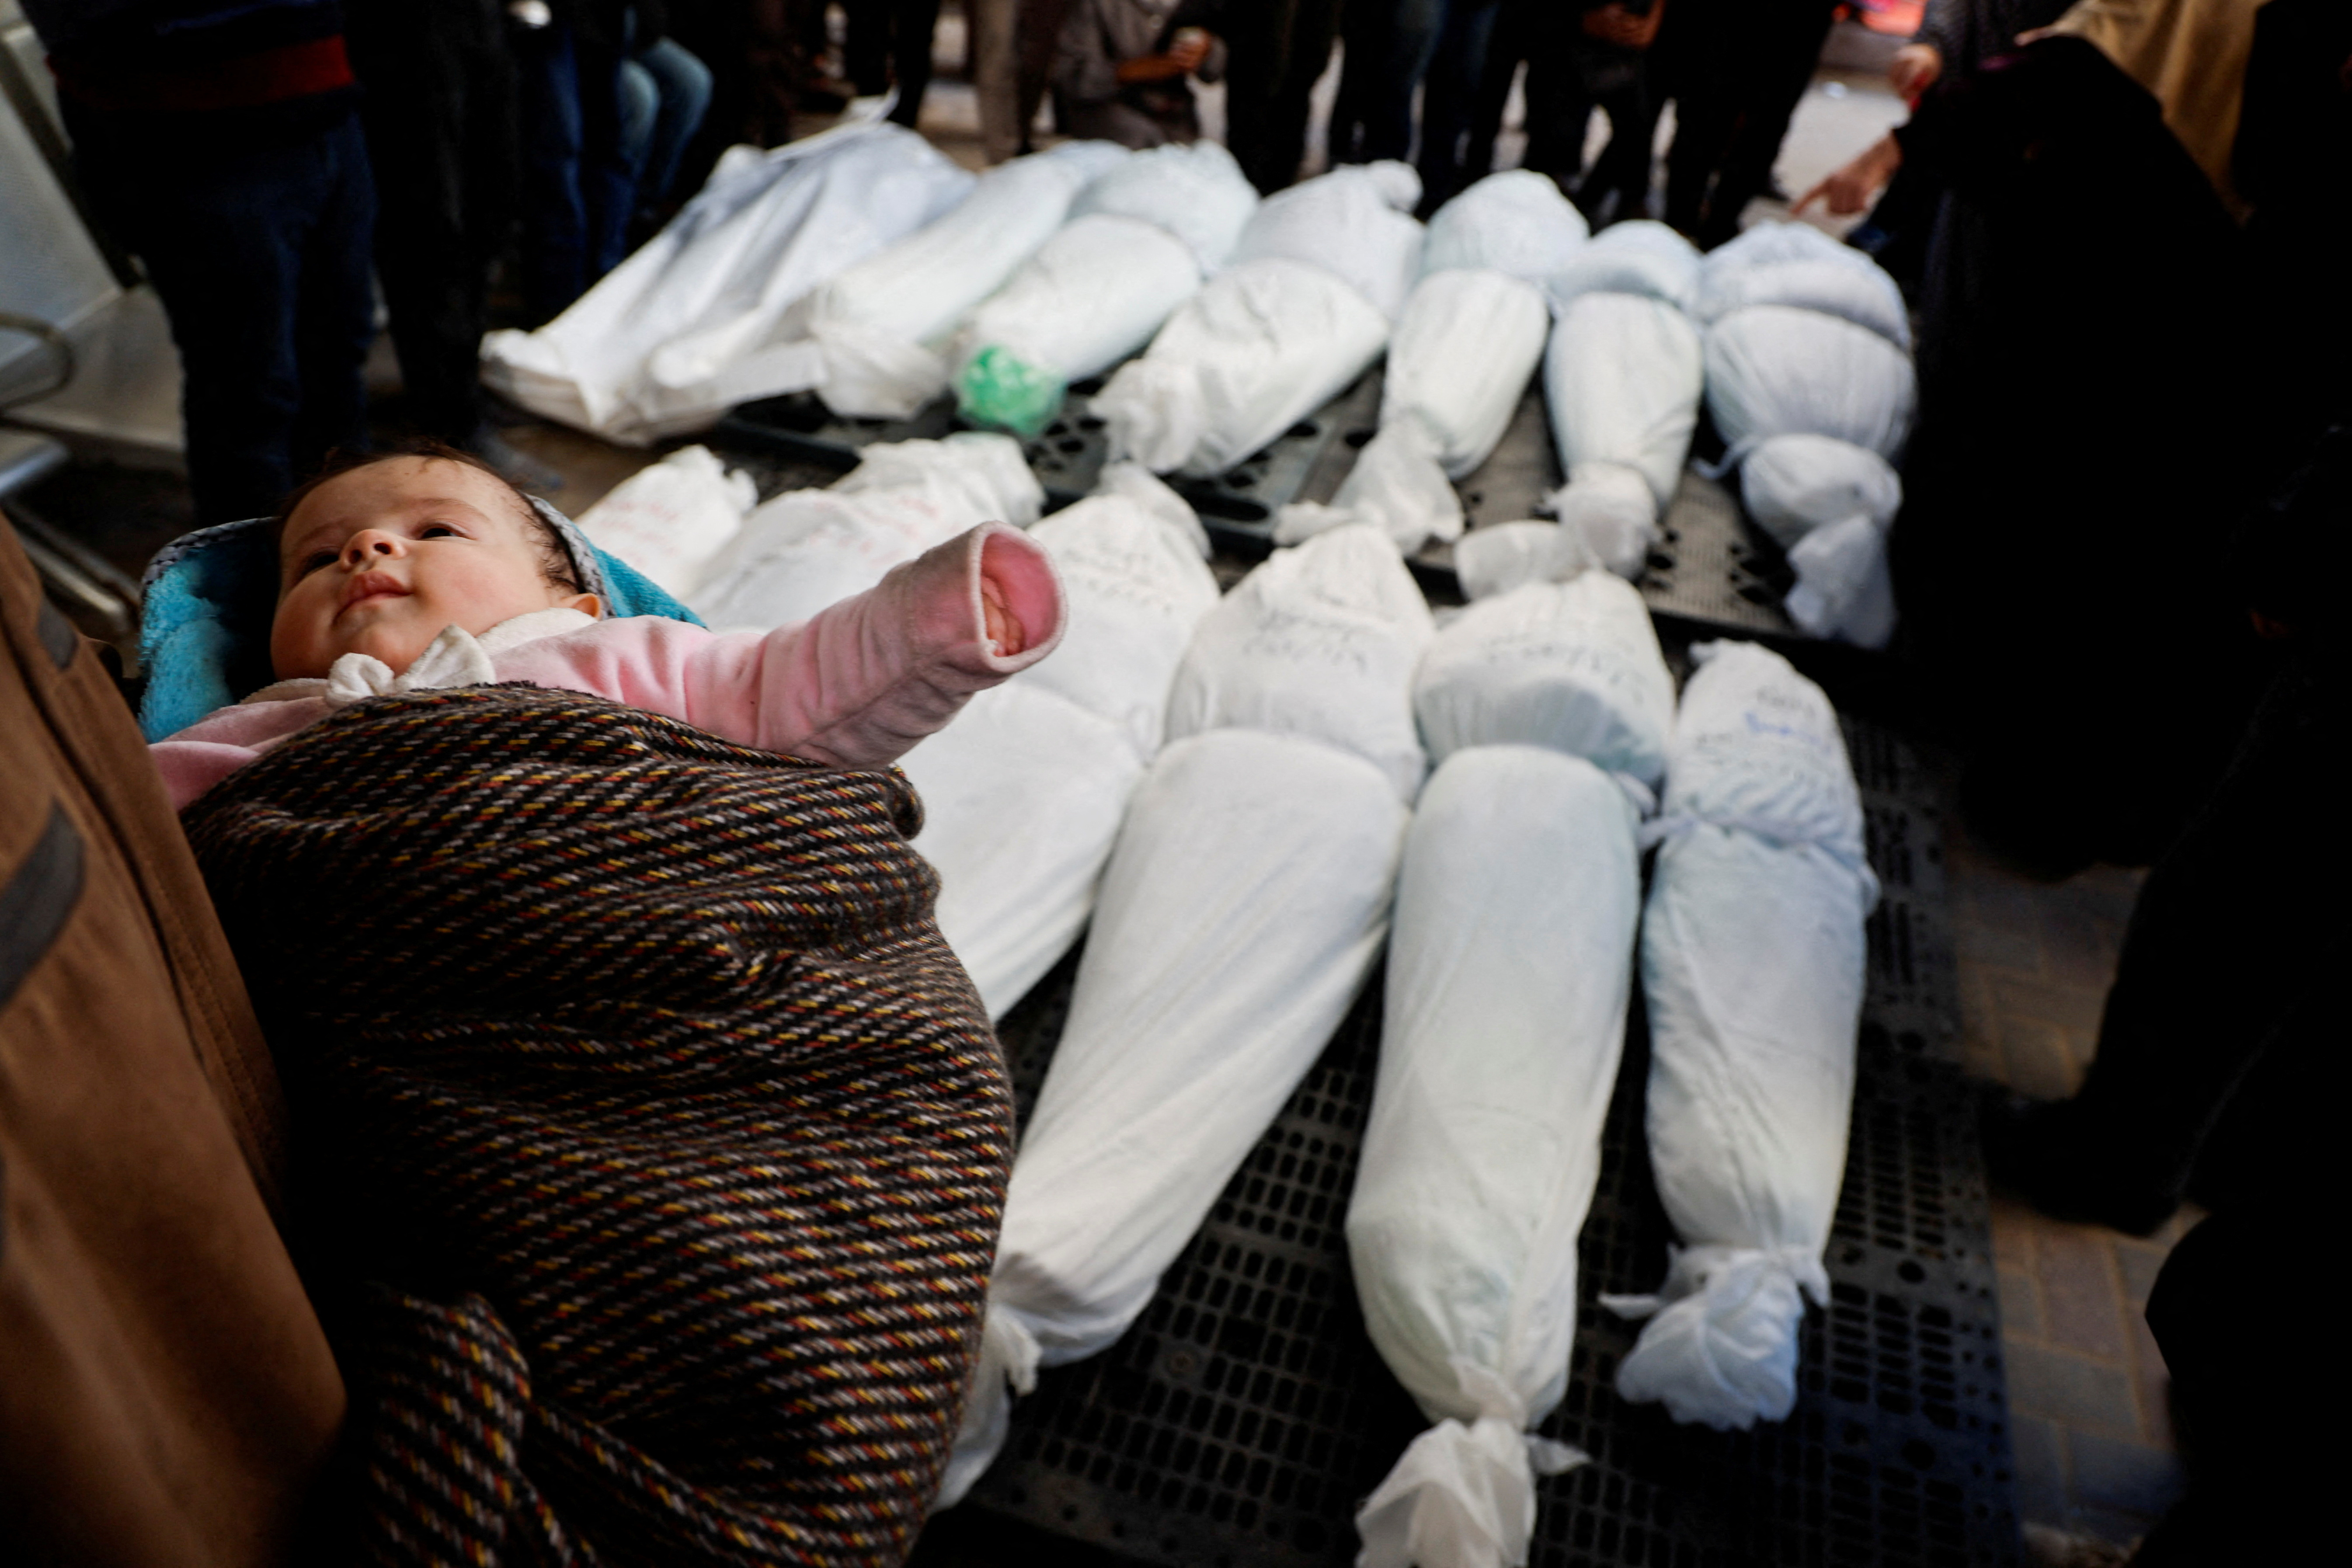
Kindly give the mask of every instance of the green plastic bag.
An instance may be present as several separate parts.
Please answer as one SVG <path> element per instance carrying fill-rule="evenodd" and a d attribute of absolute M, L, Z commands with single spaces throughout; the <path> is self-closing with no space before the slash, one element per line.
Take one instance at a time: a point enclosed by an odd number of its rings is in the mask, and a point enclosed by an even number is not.
<path fill-rule="evenodd" d="M 1026 364 L 998 345 L 983 347 L 958 374 L 957 387 L 960 412 L 967 421 L 1006 428 L 1024 437 L 1034 437 L 1053 418 L 1064 404 L 1066 384 L 1064 376 Z"/>

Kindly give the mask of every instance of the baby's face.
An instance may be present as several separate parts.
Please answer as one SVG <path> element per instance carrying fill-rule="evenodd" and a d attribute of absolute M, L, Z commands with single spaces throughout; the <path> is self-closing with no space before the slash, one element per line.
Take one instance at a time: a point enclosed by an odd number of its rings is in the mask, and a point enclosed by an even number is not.
<path fill-rule="evenodd" d="M 323 677 L 336 658 L 348 651 L 373 655 L 396 673 L 404 671 L 440 632 L 452 624 L 478 635 L 513 616 L 555 606 L 598 612 L 594 595 L 574 595 L 546 583 L 537 531 L 522 520 L 515 496 L 490 476 L 461 464 L 426 458 L 399 458 L 368 465 L 331 479 L 306 497 L 285 525 L 280 548 L 280 596 L 272 632 L 270 655 L 278 678 Z"/>

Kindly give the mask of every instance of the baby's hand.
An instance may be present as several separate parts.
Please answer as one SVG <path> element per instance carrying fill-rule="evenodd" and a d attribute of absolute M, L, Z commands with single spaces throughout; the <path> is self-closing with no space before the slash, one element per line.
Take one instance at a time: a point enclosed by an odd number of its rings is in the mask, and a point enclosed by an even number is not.
<path fill-rule="evenodd" d="M 993 577 L 983 570 L 980 577 L 985 632 L 1000 657 L 1008 657 L 1024 651 L 1027 642 L 1024 626 L 1007 603 L 1002 589 Z"/>

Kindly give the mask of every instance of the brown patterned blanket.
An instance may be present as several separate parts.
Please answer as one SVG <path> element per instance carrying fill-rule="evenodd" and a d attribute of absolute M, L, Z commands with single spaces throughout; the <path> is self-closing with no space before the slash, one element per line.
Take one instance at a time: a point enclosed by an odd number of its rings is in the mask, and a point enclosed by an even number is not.
<path fill-rule="evenodd" d="M 367 1310 L 342 1315 L 363 1552 L 376 1561 L 443 1563 L 894 1563 L 912 1542 L 955 1431 L 969 1355 L 975 1350 L 1012 1144 L 1010 1104 L 989 1020 L 931 919 L 937 878 L 909 845 L 920 808 L 898 773 L 829 771 L 726 743 L 682 724 L 574 692 L 488 686 L 364 702 L 320 722 L 212 790 L 183 819 L 293 1089 L 314 1215 L 328 1214 Z"/>

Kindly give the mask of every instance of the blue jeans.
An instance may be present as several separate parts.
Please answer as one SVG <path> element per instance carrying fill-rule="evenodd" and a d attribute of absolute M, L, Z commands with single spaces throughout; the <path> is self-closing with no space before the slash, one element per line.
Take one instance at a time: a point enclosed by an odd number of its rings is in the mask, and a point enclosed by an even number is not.
<path fill-rule="evenodd" d="M 559 314 L 626 255 L 626 226 L 634 211 L 635 177 L 622 153 L 621 55 L 614 48 L 583 43 L 566 23 L 513 32 L 520 99 L 522 268 L 526 310 L 535 325 Z"/>
<path fill-rule="evenodd" d="M 305 105 L 279 112 L 265 128 L 250 121 L 224 129 L 195 115 L 125 116 L 83 110 L 68 100 L 63 107 L 80 178 L 102 222 L 141 258 L 167 314 L 182 363 L 187 467 L 199 526 L 268 514 L 336 447 L 363 447 L 366 430 L 362 367 L 373 333 L 370 271 L 375 195 L 361 123 L 348 104 Z"/>
<path fill-rule="evenodd" d="M 1424 75 L 1419 166 L 1423 188 L 1422 212 L 1426 216 L 1489 171 L 1469 164 L 1475 113 L 1490 44 L 1499 9 L 1499 0 L 1450 0 Z"/>
<path fill-rule="evenodd" d="M 686 147 L 699 129 L 712 98 L 713 78 L 708 67 L 677 41 L 664 37 L 629 56 L 621 66 L 622 106 L 621 140 L 623 160 L 635 174 L 635 205 L 640 211 L 657 207 L 668 195 Z"/>

